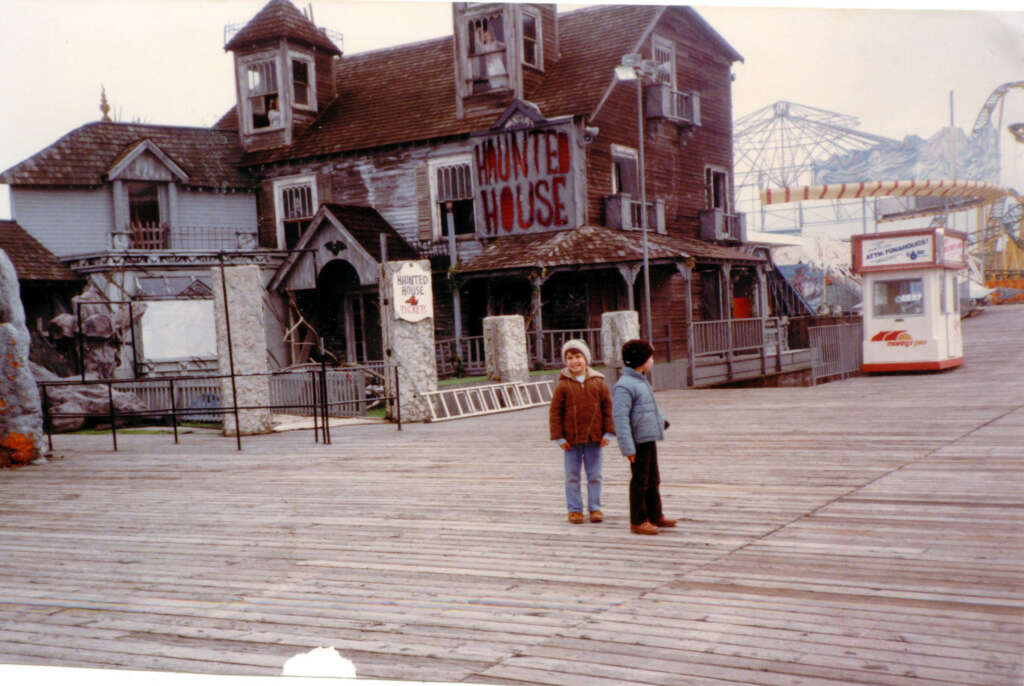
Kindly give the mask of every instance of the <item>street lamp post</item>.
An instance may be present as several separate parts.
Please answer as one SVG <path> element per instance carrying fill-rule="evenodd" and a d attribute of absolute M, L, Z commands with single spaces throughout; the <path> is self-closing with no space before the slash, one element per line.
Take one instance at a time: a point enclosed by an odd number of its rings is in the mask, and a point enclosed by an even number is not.
<path fill-rule="evenodd" d="M 645 328 L 648 342 L 653 342 L 652 316 L 651 305 L 648 239 L 648 212 L 647 208 L 644 146 L 643 103 L 643 86 L 646 79 L 652 81 L 657 78 L 658 64 L 652 60 L 644 60 L 639 53 L 623 55 L 621 64 L 615 67 L 615 80 L 620 81 L 636 81 L 638 148 L 638 169 L 641 197 L 640 221 L 642 233 L 642 266 L 644 289 Z"/>

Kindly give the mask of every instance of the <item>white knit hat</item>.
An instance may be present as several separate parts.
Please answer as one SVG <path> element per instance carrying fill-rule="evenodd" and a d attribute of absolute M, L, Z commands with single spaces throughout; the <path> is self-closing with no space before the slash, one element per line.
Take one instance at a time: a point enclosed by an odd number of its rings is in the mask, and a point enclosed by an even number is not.
<path fill-rule="evenodd" d="M 568 350 L 576 350 L 580 352 L 584 355 L 587 365 L 591 364 L 591 352 L 587 344 L 583 340 L 577 339 L 570 339 L 563 344 L 562 349 L 562 358 L 564 362 Z"/>

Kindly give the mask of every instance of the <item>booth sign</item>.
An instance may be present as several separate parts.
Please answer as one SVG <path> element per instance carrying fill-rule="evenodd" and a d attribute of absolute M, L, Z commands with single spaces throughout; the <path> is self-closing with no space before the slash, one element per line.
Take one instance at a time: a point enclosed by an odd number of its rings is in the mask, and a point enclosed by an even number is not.
<path fill-rule="evenodd" d="M 407 262 L 394 272 L 392 286 L 395 318 L 412 322 L 416 322 L 433 316 L 433 299 L 431 279 L 431 274 L 418 263 L 414 262 Z"/>

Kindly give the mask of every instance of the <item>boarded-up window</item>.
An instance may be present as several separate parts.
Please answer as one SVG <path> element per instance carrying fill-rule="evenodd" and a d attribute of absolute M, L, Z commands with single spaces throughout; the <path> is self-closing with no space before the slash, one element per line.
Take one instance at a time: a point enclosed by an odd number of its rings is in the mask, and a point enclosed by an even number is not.
<path fill-rule="evenodd" d="M 280 186 L 280 205 L 282 212 L 282 224 L 284 229 L 285 247 L 289 249 L 295 247 L 299 239 L 305 231 L 315 211 L 313 205 L 312 186 L 308 183 Z"/>
<path fill-rule="evenodd" d="M 441 228 L 440 235 L 448 236 L 448 221 L 447 212 L 451 211 L 451 217 L 455 235 L 466 235 L 475 233 L 473 205 L 472 171 L 470 163 L 459 163 L 436 167 L 436 200 L 440 205 Z"/>
<path fill-rule="evenodd" d="M 708 167 L 706 169 L 706 189 L 707 207 L 710 209 L 718 209 L 728 213 L 728 176 L 725 170 Z"/>
<path fill-rule="evenodd" d="M 294 99 L 295 104 L 300 106 L 307 107 L 311 105 L 311 96 L 310 63 L 304 60 L 298 59 L 292 59 L 292 80 Z"/>
<path fill-rule="evenodd" d="M 625 193 L 634 198 L 639 198 L 639 189 L 638 158 L 635 150 L 623 146 L 613 145 L 611 150 L 613 163 L 612 176 L 612 195 Z"/>
<path fill-rule="evenodd" d="M 658 79 L 662 82 L 667 84 L 674 90 L 676 86 L 675 57 L 675 48 L 673 43 L 669 40 L 656 36 L 653 39 L 653 57 L 659 68 L 658 73 Z"/>
<path fill-rule="evenodd" d="M 522 59 L 524 64 L 538 68 L 542 68 L 541 43 L 540 32 L 541 23 L 538 16 L 524 9 L 522 13 L 522 47 L 523 55 Z"/>

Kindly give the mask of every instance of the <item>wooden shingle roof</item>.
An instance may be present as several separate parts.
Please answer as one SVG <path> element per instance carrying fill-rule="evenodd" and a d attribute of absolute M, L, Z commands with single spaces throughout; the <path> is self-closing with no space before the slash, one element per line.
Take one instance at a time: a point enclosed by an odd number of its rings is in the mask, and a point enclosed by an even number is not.
<path fill-rule="evenodd" d="M 242 153 L 236 133 L 206 128 L 150 125 L 100 121 L 84 125 L 72 131 L 31 157 L 0 174 L 0 182 L 12 185 L 75 186 L 95 187 L 105 183 L 104 175 L 120 160 L 141 142 L 148 139 L 188 174 L 188 186 L 215 189 L 248 189 L 252 184 L 237 165 Z"/>
<path fill-rule="evenodd" d="M 290 146 L 247 153 L 242 160 L 246 166 L 287 159 L 300 159 L 416 141 L 453 137 L 487 129 L 495 120 L 494 114 L 457 119 L 453 38 L 449 36 L 345 57 L 337 62 L 335 74 L 338 96 Z M 602 5 L 559 15 L 560 59 L 547 67 L 543 81 L 523 98 L 536 104 L 547 119 L 567 115 L 592 115 L 612 81 L 613 70 L 623 54 L 634 51 L 666 8 L 648 5 Z M 743 59 L 690 8 L 677 8 L 694 16 L 697 24 L 728 59 Z M 225 129 L 238 125 L 232 109 L 216 125 Z"/>
<path fill-rule="evenodd" d="M 284 38 L 325 50 L 329 54 L 341 55 L 341 52 L 335 44 L 288 0 L 270 0 L 248 23 L 231 38 L 225 46 L 225 50 L 237 50 L 271 42 Z"/>
<path fill-rule="evenodd" d="M 571 230 L 514 235 L 497 238 L 488 244 L 483 251 L 460 267 L 460 272 L 466 273 L 601 264 L 634 264 L 642 262 L 643 256 L 641 236 L 639 232 L 618 230 L 599 226 L 586 226 Z M 692 257 L 702 261 L 722 261 L 746 263 L 763 262 L 763 258 L 749 254 L 738 248 L 713 244 L 690 238 L 648 233 L 648 257 L 650 261 L 677 261 Z"/>
<path fill-rule="evenodd" d="M 6 252 L 16 270 L 19 280 L 26 281 L 76 281 L 81 279 L 16 222 L 11 220 L 0 220 L 0 248 Z"/>

